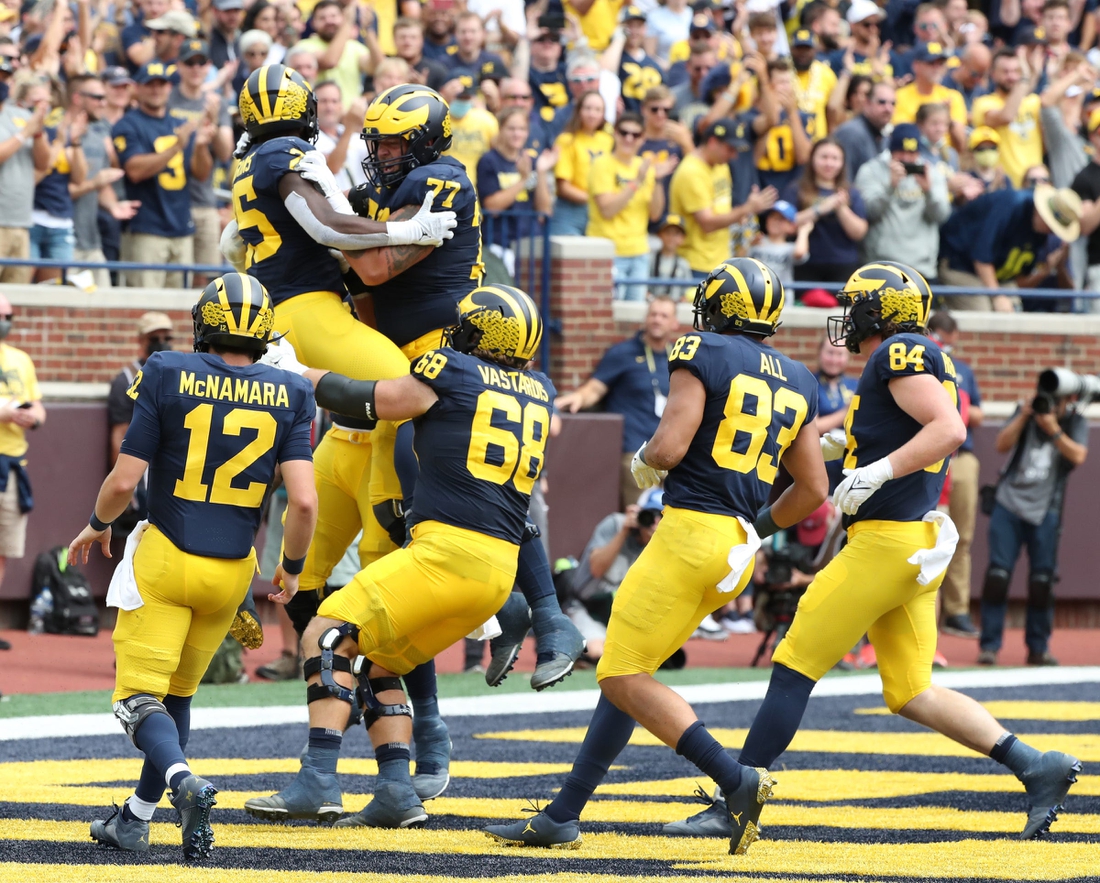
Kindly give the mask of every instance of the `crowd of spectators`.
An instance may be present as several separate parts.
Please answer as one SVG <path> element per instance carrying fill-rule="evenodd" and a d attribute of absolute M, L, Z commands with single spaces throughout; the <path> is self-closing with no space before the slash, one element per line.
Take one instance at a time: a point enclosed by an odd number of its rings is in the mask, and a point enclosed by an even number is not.
<path fill-rule="evenodd" d="M 317 88 L 322 150 L 345 187 L 362 182 L 360 128 L 365 103 L 388 86 L 411 81 L 438 89 L 451 104 L 452 148 L 477 185 L 492 229 L 489 242 L 512 273 L 516 243 L 546 217 L 551 233 L 612 239 L 616 298 L 641 299 L 653 290 L 620 279 L 700 277 L 730 255 L 770 255 L 785 279 L 836 284 L 867 258 L 911 263 L 934 281 L 986 289 L 1094 286 L 1100 274 L 1100 186 L 1093 149 L 1100 136 L 1098 11 L 1068 0 L 963 2 L 710 0 L 564 0 L 150 0 L 3 0 L 0 27 L 0 181 L 5 197 L 0 257 L 85 261 L 119 258 L 154 264 L 218 265 L 217 235 L 231 212 L 230 178 L 238 93 L 248 74 L 265 63 L 287 63 Z M 1011 310 L 1054 304 L 1009 293 L 961 299 L 954 308 Z M 40 281 L 58 275 L 58 269 L 2 266 L 3 281 Z M 127 274 L 130 285 L 179 285 L 179 274 L 147 271 Z"/>

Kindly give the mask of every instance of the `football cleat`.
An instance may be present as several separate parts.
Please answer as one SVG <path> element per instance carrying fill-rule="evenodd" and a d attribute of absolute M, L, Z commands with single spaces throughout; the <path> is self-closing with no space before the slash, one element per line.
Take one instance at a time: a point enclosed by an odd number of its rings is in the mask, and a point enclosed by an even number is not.
<path fill-rule="evenodd" d="M 759 837 L 760 829 L 758 823 L 763 804 L 771 798 L 776 781 L 767 770 L 762 768 L 744 767 L 742 771 L 742 781 L 736 790 L 726 796 L 726 809 L 731 831 L 729 854 L 734 855 L 745 854 L 749 848 Z"/>
<path fill-rule="evenodd" d="M 1058 812 L 1063 809 L 1070 786 L 1075 783 L 1082 768 L 1080 761 L 1070 755 L 1056 751 L 1048 751 L 1041 756 L 1033 769 L 1029 768 L 1019 778 L 1025 786 L 1029 802 L 1028 819 L 1019 839 L 1037 839 L 1048 833 L 1051 825 L 1057 818 Z"/>
<path fill-rule="evenodd" d="M 703 788 L 697 787 L 695 797 L 707 805 L 704 810 L 688 818 L 663 825 L 662 834 L 670 836 L 731 838 L 732 832 L 724 798 L 719 790 L 714 798 L 710 797 Z"/>
<path fill-rule="evenodd" d="M 446 724 L 439 715 L 428 717 L 413 717 L 413 739 L 416 755 L 415 773 L 412 777 L 413 786 L 420 800 L 427 800 L 437 797 L 443 793 L 449 784 L 449 766 L 452 744 Z"/>
<path fill-rule="evenodd" d="M 581 633 L 565 614 L 560 613 L 552 617 L 550 629 L 541 634 L 536 633 L 537 663 L 531 678 L 531 685 L 537 692 L 553 686 L 572 673 L 575 663 L 585 653 L 586 643 Z"/>
<path fill-rule="evenodd" d="M 384 782 L 378 786 L 370 803 L 358 813 L 341 818 L 335 823 L 334 827 L 367 827 L 397 829 L 423 826 L 429 818 L 420 799 L 412 788 L 400 782 Z"/>
<path fill-rule="evenodd" d="M 182 829 L 182 843 L 184 858 L 188 860 L 205 857 L 210 854 L 214 841 L 214 835 L 209 822 L 210 809 L 216 804 L 215 796 L 218 790 L 209 782 L 194 775 L 190 775 L 181 782 L 176 793 L 170 797 L 170 801 L 180 814 L 176 825 Z"/>
<path fill-rule="evenodd" d="M 128 820 L 123 817 L 120 807 L 115 806 L 113 814 L 103 821 L 96 820 L 91 823 L 90 833 L 92 838 L 100 843 L 124 850 L 138 852 L 147 852 L 149 848 L 149 822 L 141 819 Z"/>
<path fill-rule="evenodd" d="M 339 818 L 343 811 L 341 792 L 336 775 L 321 773 L 308 763 L 308 758 L 303 755 L 303 764 L 295 779 L 286 789 L 268 797 L 251 798 L 244 803 L 244 810 L 253 817 L 276 822 L 283 822 L 289 819 L 308 819 L 330 824 Z"/>
<path fill-rule="evenodd" d="M 529 819 L 522 819 L 507 824 L 487 826 L 484 830 L 488 837 L 509 846 L 519 846 L 574 849 L 582 845 L 578 821 L 556 822 L 543 811 L 539 811 Z M 524 812 L 535 812 L 525 808 Z"/>
<path fill-rule="evenodd" d="M 518 592 L 511 592 L 503 607 L 496 615 L 502 634 L 490 640 L 491 658 L 485 674 L 486 683 L 493 688 L 504 681 L 518 658 L 519 652 L 531 626 L 531 613 L 524 596 Z"/>
<path fill-rule="evenodd" d="M 259 619 L 252 592 L 250 587 L 237 610 L 229 631 L 230 635 L 241 644 L 244 648 L 252 650 L 258 649 L 262 646 L 264 638 L 262 625 Z"/>

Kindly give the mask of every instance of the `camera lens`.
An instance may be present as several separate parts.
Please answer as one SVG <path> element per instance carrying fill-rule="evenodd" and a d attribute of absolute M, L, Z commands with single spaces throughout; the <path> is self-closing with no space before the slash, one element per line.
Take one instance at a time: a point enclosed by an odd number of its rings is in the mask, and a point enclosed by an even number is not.
<path fill-rule="evenodd" d="M 645 510 L 638 513 L 637 517 L 637 521 L 640 527 L 648 528 L 653 526 L 659 513 L 652 510 Z"/>

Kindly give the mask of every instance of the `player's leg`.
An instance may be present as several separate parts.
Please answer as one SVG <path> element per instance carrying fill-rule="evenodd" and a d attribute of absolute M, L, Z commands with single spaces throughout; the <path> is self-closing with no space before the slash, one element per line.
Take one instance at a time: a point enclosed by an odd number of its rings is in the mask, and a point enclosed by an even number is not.
<path fill-rule="evenodd" d="M 1007 612 L 1009 587 L 1013 569 L 1025 540 L 1023 521 L 1000 505 L 996 504 L 989 523 L 989 562 L 983 582 L 981 605 L 981 626 L 979 664 L 994 664 L 1002 644 L 1005 618 Z"/>

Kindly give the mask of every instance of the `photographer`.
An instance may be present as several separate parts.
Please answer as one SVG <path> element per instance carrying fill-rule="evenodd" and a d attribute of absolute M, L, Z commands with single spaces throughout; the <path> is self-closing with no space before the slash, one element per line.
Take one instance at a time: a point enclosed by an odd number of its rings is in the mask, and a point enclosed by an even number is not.
<path fill-rule="evenodd" d="M 1003 453 L 1012 452 L 995 488 L 989 526 L 989 562 L 982 591 L 979 665 L 995 665 L 1002 642 L 1008 592 L 1014 566 L 1024 543 L 1028 547 L 1029 571 L 1025 635 L 1029 665 L 1057 665 L 1048 648 L 1053 620 L 1053 591 L 1063 498 L 1069 472 L 1086 461 L 1088 429 L 1085 417 L 1074 407 L 1079 398 L 1087 399 L 1091 384 L 1100 385 L 1096 378 L 1083 378 L 1061 368 L 1041 374 L 1039 393 L 1032 402 L 1021 402 L 1015 414 L 996 437 L 996 449 Z M 991 493 L 983 489 L 983 497 Z"/>

